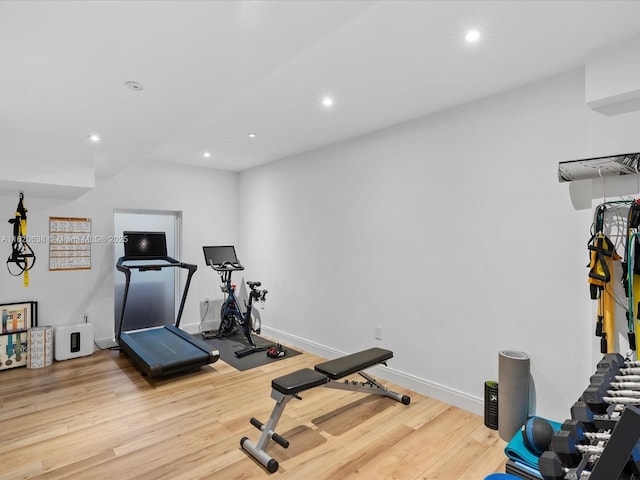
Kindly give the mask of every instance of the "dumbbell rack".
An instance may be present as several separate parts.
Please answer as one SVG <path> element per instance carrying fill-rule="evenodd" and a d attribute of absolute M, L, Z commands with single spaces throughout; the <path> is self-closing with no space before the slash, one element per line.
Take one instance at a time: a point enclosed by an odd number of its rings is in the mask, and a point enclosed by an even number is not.
<path fill-rule="evenodd" d="M 640 410 L 634 406 L 627 406 L 613 431 L 591 473 L 590 480 L 605 480 L 613 478 L 620 478 L 627 464 L 633 471 L 638 469 L 637 459 L 633 453 L 637 446 L 640 433 Z M 631 472 L 630 478 L 634 477 L 639 478 L 640 471 Z"/>
<path fill-rule="evenodd" d="M 640 409 L 634 406 L 628 406 L 618 420 L 616 426 L 611 433 L 601 429 L 597 432 L 586 433 L 591 439 L 588 444 L 583 443 L 576 445 L 580 439 L 576 439 L 571 428 L 576 425 L 570 421 L 565 422 L 560 431 L 556 433 L 552 439 L 551 450 L 543 453 L 540 462 L 540 470 L 544 478 L 550 480 L 562 479 L 569 480 L 587 479 L 592 480 L 635 480 L 640 479 L 640 455 L 638 455 L 638 437 L 640 430 Z M 582 454 L 577 466 L 568 467 L 564 462 L 575 463 L 568 459 L 573 455 L 567 453 L 566 445 L 571 445 L 571 449 Z M 557 463 L 559 458 L 563 468 L 553 468 L 545 467 L 544 464 Z M 560 447 L 563 443 L 565 448 Z"/>
<path fill-rule="evenodd" d="M 631 400 L 628 404 L 608 403 L 612 398 L 607 395 L 616 393 L 608 389 L 620 381 L 626 362 L 620 354 L 606 354 L 598 365 L 596 373 L 591 378 L 591 383 L 579 401 L 575 403 L 571 410 L 572 419 L 564 422 L 559 432 L 555 433 L 551 441 L 550 449 L 540 457 L 539 470 L 545 480 L 577 480 L 581 479 L 598 480 L 640 480 L 640 409 L 637 405 L 640 401 Z M 640 399 L 640 385 L 636 391 Z"/>

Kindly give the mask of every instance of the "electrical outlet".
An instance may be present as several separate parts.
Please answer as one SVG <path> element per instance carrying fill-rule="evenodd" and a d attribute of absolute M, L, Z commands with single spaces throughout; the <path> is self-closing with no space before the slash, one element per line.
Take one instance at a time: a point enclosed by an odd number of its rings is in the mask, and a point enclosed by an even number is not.
<path fill-rule="evenodd" d="M 200 319 L 201 323 L 200 326 L 203 331 L 216 330 L 219 328 L 220 318 L 220 308 L 222 303 L 222 299 L 212 299 L 206 296 L 200 303 Z"/>
<path fill-rule="evenodd" d="M 375 339 L 380 340 L 382 340 L 382 327 L 378 326 L 376 326 L 375 329 Z"/>

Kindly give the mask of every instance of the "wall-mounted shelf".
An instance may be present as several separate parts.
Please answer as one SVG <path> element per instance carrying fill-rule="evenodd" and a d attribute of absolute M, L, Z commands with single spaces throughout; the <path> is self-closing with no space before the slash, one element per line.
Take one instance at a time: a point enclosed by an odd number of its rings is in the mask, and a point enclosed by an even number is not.
<path fill-rule="evenodd" d="M 560 162 L 558 168 L 558 178 L 559 182 L 570 182 L 580 180 L 585 180 L 608 176 L 619 176 L 640 173 L 640 153 L 629 153 L 610 156 Z"/>

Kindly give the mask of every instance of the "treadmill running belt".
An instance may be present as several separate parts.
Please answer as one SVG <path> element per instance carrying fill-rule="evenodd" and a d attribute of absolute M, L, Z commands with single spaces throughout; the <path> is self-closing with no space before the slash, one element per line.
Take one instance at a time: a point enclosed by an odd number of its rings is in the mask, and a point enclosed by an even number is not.
<path fill-rule="evenodd" d="M 155 377 L 180 372 L 188 369 L 195 368 L 214 362 L 218 359 L 219 354 L 217 350 L 212 350 L 209 345 L 171 325 L 160 328 L 121 333 L 120 346 L 128 355 L 132 357 L 144 372 L 151 377 Z"/>

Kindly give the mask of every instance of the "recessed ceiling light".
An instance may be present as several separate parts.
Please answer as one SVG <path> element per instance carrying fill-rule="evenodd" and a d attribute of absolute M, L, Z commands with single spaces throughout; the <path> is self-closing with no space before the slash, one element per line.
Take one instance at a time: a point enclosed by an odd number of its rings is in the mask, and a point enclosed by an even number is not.
<path fill-rule="evenodd" d="M 480 38 L 480 33 L 477 29 L 472 29 L 467 32 L 465 36 L 465 40 L 469 43 L 476 43 Z"/>
<path fill-rule="evenodd" d="M 203 156 L 206 158 L 210 158 L 211 156 L 212 155 L 208 152 L 204 152 Z"/>
<path fill-rule="evenodd" d="M 329 107 L 333 105 L 334 101 L 332 98 L 327 96 L 322 99 L 322 103 L 325 107 Z"/>
<path fill-rule="evenodd" d="M 133 81 L 128 81 L 124 83 L 125 86 L 132 90 L 137 91 L 142 91 L 144 87 L 139 82 Z"/>
<path fill-rule="evenodd" d="M 256 134 L 251 132 L 252 133 L 247 133 L 247 136 L 250 138 L 256 138 Z"/>
<path fill-rule="evenodd" d="M 95 143 L 96 143 L 100 142 L 101 138 L 97 135 L 95 134 L 91 134 L 89 135 L 88 136 L 89 140 Z"/>

